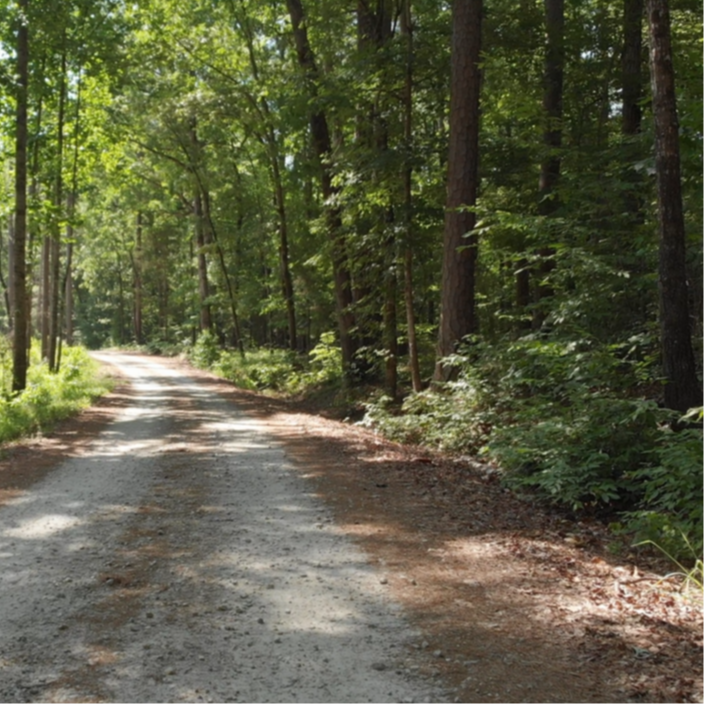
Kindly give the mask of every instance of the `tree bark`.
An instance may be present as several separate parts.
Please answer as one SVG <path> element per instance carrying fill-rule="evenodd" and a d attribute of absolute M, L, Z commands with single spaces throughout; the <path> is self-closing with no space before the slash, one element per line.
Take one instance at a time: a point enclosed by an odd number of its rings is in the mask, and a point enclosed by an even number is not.
<path fill-rule="evenodd" d="M 217 234 L 211 212 L 210 203 L 210 194 L 204 183 L 200 182 L 204 216 L 209 228 L 210 237 L 216 249 L 220 266 L 226 285 L 232 320 L 232 330 L 240 355 L 244 360 L 245 354 L 244 342 L 242 338 L 239 316 L 237 310 L 237 298 L 236 291 L 229 273 L 225 259 L 223 249 L 218 239 Z"/>
<path fill-rule="evenodd" d="M 405 235 L 403 268 L 404 272 L 404 294 L 410 374 L 414 392 L 422 392 L 422 383 L 420 371 L 414 305 L 413 260 L 413 201 L 412 186 L 413 170 L 411 157 L 413 138 L 413 30 L 411 8 L 411 0 L 405 0 L 402 10 L 401 23 L 401 31 L 405 41 L 406 60 L 403 99 L 405 164 L 403 170 L 404 225 Z"/>
<path fill-rule="evenodd" d="M 563 79 L 565 58 L 564 35 L 565 19 L 564 0 L 545 0 L 546 50 L 545 48 L 543 105 L 545 125 L 543 139 L 545 154 L 541 164 L 539 182 L 539 200 L 538 211 L 540 215 L 551 216 L 559 207 L 559 199 L 556 193 L 561 171 L 561 160 L 563 108 Z M 537 254 L 542 258 L 538 268 L 539 277 L 543 281 L 549 275 L 554 266 L 553 260 L 554 248 L 547 246 L 541 246 Z M 539 282 L 536 288 L 536 296 L 539 301 L 553 295 L 553 288 L 549 285 Z M 546 310 L 537 307 L 534 312 L 534 328 L 540 328 L 547 315 Z"/>
<path fill-rule="evenodd" d="M 482 0 L 454 0 L 452 19 L 450 133 L 447 191 L 441 288 L 441 313 L 434 381 L 447 381 L 454 373 L 455 367 L 443 362 L 444 358 L 454 353 L 464 337 L 478 331 L 475 303 L 475 272 L 477 256 L 477 237 L 472 234 L 476 220 L 474 211 L 478 188 L 478 164 L 479 112 L 481 77 L 479 62 L 481 34 Z"/>
<path fill-rule="evenodd" d="M 195 236 L 197 268 L 199 299 L 199 329 L 201 333 L 212 330 L 212 316 L 209 302 L 210 292 L 210 283 L 208 279 L 208 266 L 205 252 L 206 242 L 205 226 L 200 188 L 193 199 L 193 209 L 195 220 Z"/>
<path fill-rule="evenodd" d="M 8 271 L 7 281 L 2 283 L 5 289 L 5 301 L 8 318 L 8 326 L 11 332 L 13 328 L 14 294 L 14 249 L 15 245 L 14 224 L 14 215 L 9 215 L 7 222 L 7 230 L 8 234 L 7 249 L 7 273 Z"/>
<path fill-rule="evenodd" d="M 27 116 L 29 73 L 29 49 L 28 10 L 29 0 L 19 0 L 20 19 L 17 34 L 17 75 L 15 153 L 15 234 L 14 287 L 13 298 L 14 302 L 13 349 L 13 376 L 12 387 L 14 392 L 20 392 L 26 388 L 28 361 L 28 345 L 26 265 L 27 207 Z"/>
<path fill-rule="evenodd" d="M 48 360 L 50 370 L 58 371 L 57 349 L 61 322 L 59 312 L 61 307 L 60 300 L 62 293 L 60 286 L 60 242 L 61 238 L 60 223 L 60 215 L 63 211 L 64 204 L 63 193 L 63 157 L 67 70 L 66 50 L 64 46 L 61 58 L 61 70 L 57 124 L 57 148 L 54 199 L 55 213 L 51 236 L 50 249 L 50 286 Z M 64 43 L 66 38 L 64 33 Z"/>
<path fill-rule="evenodd" d="M 686 263 L 686 244 L 681 188 L 679 132 L 674 75 L 671 50 L 669 5 L 667 0 L 646 0 L 650 39 L 650 61 L 653 113 L 654 117 L 659 230 L 660 234 L 659 269 L 660 325 L 663 367 L 665 378 L 665 406 L 683 413 L 692 407 L 702 405 L 702 382 L 698 380 L 691 338 Z"/>
<path fill-rule="evenodd" d="M 621 60 L 622 82 L 622 135 L 635 135 L 639 133 L 641 128 L 641 106 L 642 88 L 641 69 L 643 0 L 624 0 L 623 25 L 623 50 Z"/>
<path fill-rule="evenodd" d="M 142 213 L 138 211 L 136 218 L 134 254 L 132 258 L 133 272 L 133 333 L 135 342 L 140 345 L 144 342 L 143 325 L 143 246 Z"/>
<path fill-rule="evenodd" d="M 279 241 L 278 248 L 280 271 L 280 278 L 287 314 L 288 346 L 290 350 L 297 351 L 297 326 L 296 319 L 295 298 L 290 266 L 288 224 L 286 213 L 285 198 L 278 161 L 275 159 L 275 178 L 276 206 L 279 218 Z"/>

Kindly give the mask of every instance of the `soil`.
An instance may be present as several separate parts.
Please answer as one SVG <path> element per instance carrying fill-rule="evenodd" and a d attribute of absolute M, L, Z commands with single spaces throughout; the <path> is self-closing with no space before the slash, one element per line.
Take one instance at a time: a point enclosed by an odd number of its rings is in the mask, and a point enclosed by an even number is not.
<path fill-rule="evenodd" d="M 150 358 L 150 363 L 196 383 L 188 396 L 171 394 L 176 421 L 161 428 L 159 415 L 136 421 L 146 442 L 162 434 L 169 444 L 159 448 L 158 476 L 129 503 L 130 484 L 121 487 L 119 505 L 132 507 L 121 528 L 121 557 L 89 563 L 96 538 L 76 539 L 71 571 L 93 571 L 91 589 L 110 590 L 99 599 L 80 593 L 49 640 L 50 650 L 71 652 L 57 667 L 27 645 L 12 648 L 0 638 L 0 697 L 2 701 L 153 700 L 274 701 L 448 700 L 458 702 L 702 702 L 702 594 L 688 589 L 659 562 L 624 549 L 601 523 L 564 517 L 504 490 L 495 471 L 472 458 L 458 458 L 388 442 L 369 430 L 319 415 L 308 406 L 239 390 L 224 381 L 172 359 Z M 330 593 L 359 605 L 372 598 L 363 621 L 391 637 L 347 681 L 331 691 L 330 683 L 361 648 L 334 658 L 331 638 L 319 646 L 331 654 L 305 663 L 310 690 L 281 685 L 302 677 L 291 662 L 296 654 L 320 645 L 305 641 L 264 646 L 234 622 L 230 643 L 249 654 L 236 668 L 255 663 L 269 673 L 273 657 L 281 666 L 283 680 L 255 687 L 264 677 L 236 680 L 230 673 L 235 657 L 219 645 L 217 663 L 206 644 L 189 645 L 177 630 L 184 625 L 174 612 L 226 628 L 232 605 L 212 586 L 234 578 L 192 556 L 219 555 L 246 530 L 261 538 L 238 558 L 238 570 L 261 555 L 273 561 L 282 540 L 259 531 L 261 510 L 236 519 L 220 508 L 227 521 L 240 521 L 237 535 L 226 533 L 230 524 L 209 522 L 208 507 L 231 490 L 225 467 L 243 449 L 227 448 L 230 437 L 242 430 L 196 431 L 194 417 L 205 414 L 197 395 L 219 400 L 225 414 L 257 423 L 254 446 L 270 438 L 282 456 L 268 459 L 262 467 L 286 467 L 279 489 L 305 505 L 303 496 L 316 495 L 307 510 L 332 538 L 332 553 L 314 563 L 319 572 L 352 546 L 355 587 L 313 573 Z M 0 463 L 0 527 L 10 511 L 65 470 L 69 458 L 92 460 L 76 477 L 98 472 L 96 443 L 111 443 L 111 432 L 146 394 L 158 405 L 159 394 L 123 382 L 79 418 L 58 425 L 52 434 L 8 447 Z M 302 601 L 308 585 L 277 586 L 273 593 L 292 601 L 309 622 L 339 620 L 314 594 L 314 611 Z M 263 597 L 251 572 L 241 582 L 240 603 L 254 614 Z M 209 462 L 217 455 L 222 480 L 194 481 L 193 462 Z M 145 628 L 168 602 L 170 620 L 160 621 L 141 654 L 131 654 Z M 201 657 L 211 670 L 210 693 L 196 692 L 192 662 Z M 196 597 L 186 581 L 174 582 L 174 568 L 210 576 Z M 151 648 L 164 656 L 158 672 L 136 667 Z M 130 673 L 133 682 L 155 680 L 154 689 L 117 687 Z M 289 548 L 302 561 L 309 549 L 298 541 Z M 30 613 L 17 629 L 32 634 Z M 49 593 L 57 593 L 56 575 L 48 574 Z M 368 691 L 354 688 L 353 681 L 374 682 Z M 195 598 L 206 617 L 190 615 Z M 64 642 L 79 624 L 79 641 Z M 103 511 L 120 512 L 101 496 Z M 322 680 L 313 682 L 309 672 L 320 667 Z M 168 651 L 166 644 L 181 644 L 181 652 Z M 30 559 L 39 563 L 47 558 L 38 554 Z M 0 544 L 0 559 L 9 552 Z"/>

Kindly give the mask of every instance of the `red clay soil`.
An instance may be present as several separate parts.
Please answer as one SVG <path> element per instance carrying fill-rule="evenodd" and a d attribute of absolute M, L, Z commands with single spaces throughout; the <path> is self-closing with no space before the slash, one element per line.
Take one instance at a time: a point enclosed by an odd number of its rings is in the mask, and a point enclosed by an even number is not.
<path fill-rule="evenodd" d="M 263 422 L 334 511 L 339 524 L 360 543 L 425 637 L 417 647 L 428 651 L 427 671 L 443 674 L 457 702 L 703 702 L 702 661 L 702 593 L 682 590 L 678 578 L 664 578 L 665 565 L 616 547 L 614 538 L 600 522 L 573 522 L 504 490 L 492 469 L 466 458 L 458 459 L 386 441 L 369 430 L 316 415 L 295 402 L 278 400 L 238 389 L 208 373 L 191 369 L 188 373 Z M 5 448 L 0 459 L 0 504 L 40 479 L 63 458 L 80 453 L 130 399 L 130 388 L 123 383 L 79 417 L 59 424 L 51 434 Z M 181 367 L 183 363 L 161 358 L 160 362 Z"/>

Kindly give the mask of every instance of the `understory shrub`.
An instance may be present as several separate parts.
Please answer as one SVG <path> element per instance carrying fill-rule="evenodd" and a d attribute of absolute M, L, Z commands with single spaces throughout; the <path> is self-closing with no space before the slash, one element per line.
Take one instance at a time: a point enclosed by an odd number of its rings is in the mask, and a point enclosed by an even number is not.
<path fill-rule="evenodd" d="M 298 394 L 319 386 L 340 381 L 342 365 L 341 354 L 333 333 L 322 333 L 319 343 L 305 356 L 292 351 L 275 348 L 262 348 L 248 351 L 244 356 L 239 352 L 220 348 L 216 336 L 210 333 L 202 333 L 189 353 L 189 359 L 195 366 L 210 370 L 242 388 L 252 390 L 269 390 L 294 394 Z"/>
<path fill-rule="evenodd" d="M 702 552 L 703 513 L 702 508 L 702 428 L 673 431 L 677 416 L 638 392 L 655 376 L 650 341 L 643 336 L 613 346 L 586 339 L 563 340 L 530 335 L 521 339 L 492 345 L 475 342 L 451 360 L 459 370 L 458 379 L 439 390 L 410 395 L 399 409 L 384 397 L 369 405 L 363 424 L 374 427 L 395 440 L 418 443 L 459 452 L 480 452 L 500 467 L 505 483 L 517 491 L 534 493 L 555 504 L 577 511 L 591 510 L 622 517 L 622 529 L 665 546 L 677 557 L 688 552 L 688 543 Z"/>
<path fill-rule="evenodd" d="M 3 385 L 0 397 L 0 443 L 15 439 L 46 428 L 56 421 L 65 418 L 90 405 L 92 401 L 110 388 L 110 381 L 98 372 L 98 366 L 82 347 L 64 347 L 62 354 L 63 361 L 60 370 L 55 373 L 49 371 L 46 363 L 40 361 L 38 347 L 33 343 L 28 372 L 26 390 L 14 396 L 10 390 L 11 371 L 5 357 L 0 356 L 3 370 L 0 379 Z"/>

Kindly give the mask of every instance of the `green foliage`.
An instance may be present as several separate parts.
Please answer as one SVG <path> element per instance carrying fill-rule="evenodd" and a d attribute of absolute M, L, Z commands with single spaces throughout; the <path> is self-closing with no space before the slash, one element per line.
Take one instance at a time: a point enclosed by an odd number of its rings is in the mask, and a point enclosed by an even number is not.
<path fill-rule="evenodd" d="M 377 428 L 386 436 L 398 442 L 428 445 L 452 452 L 475 453 L 488 441 L 489 420 L 493 414 L 486 402 L 485 395 L 487 391 L 479 379 L 472 379 L 468 373 L 461 380 L 449 383 L 443 391 L 428 390 L 409 395 L 399 408 L 385 395 L 366 405 L 366 414 L 360 425 Z"/>
<path fill-rule="evenodd" d="M 626 529 L 636 534 L 637 539 L 654 541 L 670 554 L 679 558 L 686 558 L 693 552 L 698 556 L 702 556 L 703 548 L 703 428 L 688 428 L 675 432 L 668 426 L 660 430 L 655 447 L 648 456 L 651 462 L 631 474 L 631 478 L 638 483 L 642 491 L 642 510 L 625 513 Z"/>
<path fill-rule="evenodd" d="M 213 333 L 202 333 L 188 354 L 189 360 L 198 367 L 209 369 L 244 389 L 279 392 L 289 394 L 306 394 L 320 386 L 341 383 L 341 354 L 333 333 L 322 333 L 320 341 L 306 357 L 291 351 L 273 348 L 262 348 L 248 351 L 245 356 L 235 351 L 222 349 Z"/>
<path fill-rule="evenodd" d="M 216 335 L 211 331 L 204 331 L 198 337 L 195 344 L 188 354 L 189 359 L 195 366 L 206 369 L 210 368 L 221 358 L 221 352 L 219 342 Z"/>
<path fill-rule="evenodd" d="M 674 414 L 658 407 L 657 401 L 629 395 L 647 379 L 651 349 L 648 339 L 636 338 L 623 345 L 607 345 L 588 340 L 568 340 L 532 335 L 490 346 L 476 341 L 452 361 L 462 369 L 458 379 L 439 390 L 410 395 L 399 409 L 386 396 L 369 405 L 363 424 L 375 427 L 394 440 L 417 443 L 459 452 L 481 451 L 501 468 L 505 483 L 517 491 L 530 492 L 575 511 L 584 510 L 624 514 L 623 529 L 639 537 L 654 540 L 678 557 L 686 550 L 683 536 L 701 554 L 703 525 L 702 428 L 673 431 Z M 639 511 L 623 511 L 638 505 Z"/>
<path fill-rule="evenodd" d="M 654 547 L 666 556 L 678 569 L 675 573 L 669 574 L 679 576 L 683 579 L 683 586 L 686 590 L 692 585 L 701 591 L 703 591 L 705 566 L 702 557 L 702 544 L 699 549 L 692 545 L 685 534 L 681 534 L 677 552 L 672 553 L 660 544 L 654 541 L 649 539 L 638 542 L 635 547 L 648 545 Z M 691 567 L 686 566 L 682 563 L 689 563 Z M 681 554 L 683 558 L 679 560 Z"/>
<path fill-rule="evenodd" d="M 265 390 L 282 391 L 287 385 L 287 381 L 294 371 L 296 362 L 296 356 L 288 351 L 276 349 L 262 349 L 248 352 L 245 358 L 238 352 L 232 351 L 223 351 L 216 362 L 211 365 L 211 369 L 217 374 L 229 380 L 239 387 L 252 390 Z"/>
<path fill-rule="evenodd" d="M 6 389 L 0 398 L 0 444 L 50 427 L 54 422 L 67 417 L 86 407 L 96 398 L 107 391 L 111 387 L 109 381 L 98 373 L 98 367 L 82 347 L 65 347 L 63 351 L 63 360 L 61 368 L 58 373 L 50 373 L 45 363 L 39 361 L 38 348 L 34 345 L 32 351 L 32 362 L 28 372 L 28 386 L 21 394 L 13 396 Z"/>

